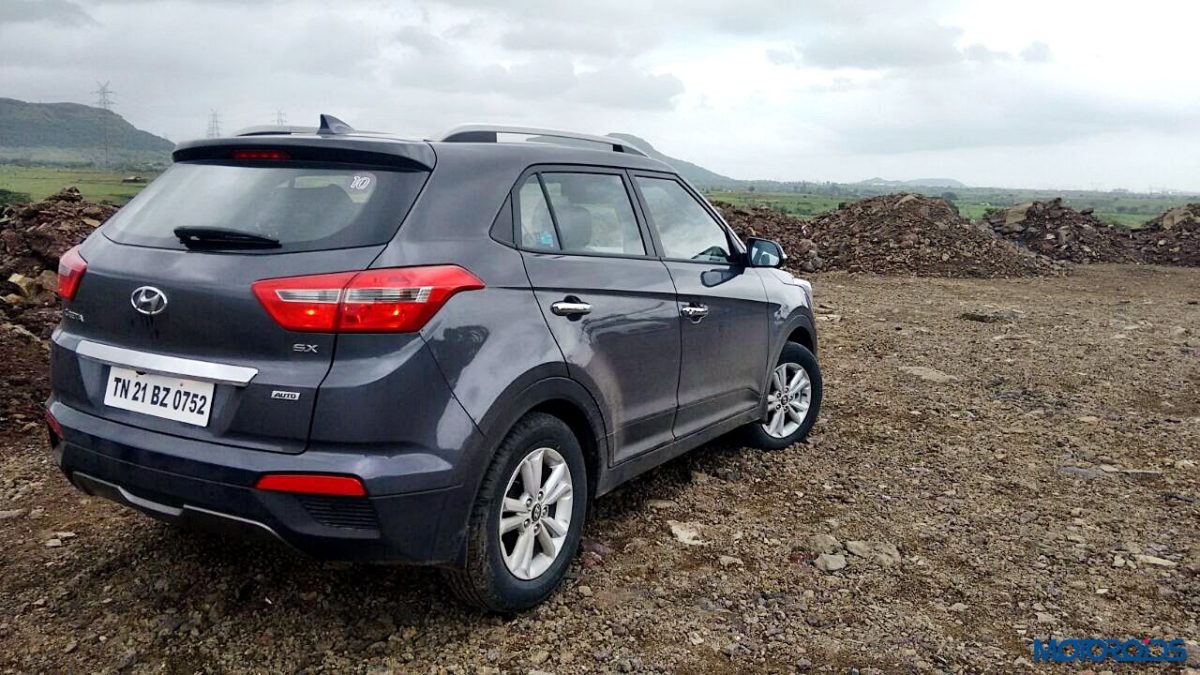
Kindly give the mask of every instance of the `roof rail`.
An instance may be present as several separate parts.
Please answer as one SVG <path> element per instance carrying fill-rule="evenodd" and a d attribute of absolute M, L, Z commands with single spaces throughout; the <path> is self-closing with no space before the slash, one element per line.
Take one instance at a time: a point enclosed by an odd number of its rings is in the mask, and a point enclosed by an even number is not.
<path fill-rule="evenodd" d="M 308 134 L 331 135 L 350 134 L 356 132 L 353 128 L 341 120 L 331 115 L 321 114 L 319 127 L 286 126 L 280 125 L 263 125 L 244 128 L 234 133 L 235 137 L 270 135 Z"/>
<path fill-rule="evenodd" d="M 444 134 L 439 140 L 443 142 L 469 142 L 492 143 L 498 142 L 498 134 L 519 135 L 552 139 L 563 139 L 590 142 L 609 146 L 612 151 L 645 156 L 645 152 L 635 146 L 615 137 L 592 135 L 566 131 L 529 127 L 480 124 L 468 124 L 455 127 Z"/>

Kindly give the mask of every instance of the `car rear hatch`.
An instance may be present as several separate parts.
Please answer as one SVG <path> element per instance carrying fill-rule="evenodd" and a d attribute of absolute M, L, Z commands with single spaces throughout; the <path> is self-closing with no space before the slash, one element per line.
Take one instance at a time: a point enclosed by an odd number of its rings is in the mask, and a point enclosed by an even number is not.
<path fill-rule="evenodd" d="M 263 280 L 360 271 L 368 268 L 395 233 L 425 184 L 434 162 L 429 144 L 313 137 L 260 137 L 195 143 L 176 150 L 176 163 L 112 218 L 77 251 L 82 260 L 64 259 L 64 265 L 87 265 L 55 335 L 52 374 L 55 395 L 67 405 L 117 422 L 186 437 L 263 450 L 296 453 L 305 449 L 317 392 L 332 363 L 337 335 L 302 316 L 281 321 L 276 310 L 296 307 L 319 320 L 329 291 L 264 288 Z M 290 294 L 300 294 L 303 305 L 289 305 Z"/>

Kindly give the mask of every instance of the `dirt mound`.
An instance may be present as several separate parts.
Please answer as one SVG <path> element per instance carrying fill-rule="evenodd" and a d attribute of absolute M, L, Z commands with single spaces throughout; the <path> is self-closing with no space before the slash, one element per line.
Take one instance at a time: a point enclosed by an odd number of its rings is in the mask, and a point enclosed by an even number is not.
<path fill-rule="evenodd" d="M 1143 260 L 1148 263 L 1170 265 L 1200 266 L 1200 204 L 1189 204 L 1184 206 L 1171 209 L 1150 221 L 1141 229 L 1133 233 L 1134 243 Z"/>
<path fill-rule="evenodd" d="M 1057 260 L 1079 263 L 1112 262 L 1139 262 L 1141 257 L 1135 252 L 1130 232 L 1102 222 L 1093 215 L 1091 209 L 1077 210 L 1063 204 L 1060 197 L 1048 202 L 1032 202 L 1017 205 L 988 217 L 986 223 L 999 235 L 1019 243 L 1038 253 Z"/>
<path fill-rule="evenodd" d="M 48 393 L 48 337 L 60 318 L 57 290 L 57 269 L 59 257 L 71 247 L 79 243 L 117 210 L 113 207 L 86 202 L 76 188 L 68 188 L 40 202 L 7 206 L 0 213 L 0 359 L 5 365 L 5 385 L 0 392 L 0 432 L 18 433 L 41 420 L 41 407 Z"/>
<path fill-rule="evenodd" d="M 116 211 L 114 207 L 86 202 L 77 189 L 72 187 L 55 194 L 40 202 L 8 206 L 0 214 L 0 308 L 6 321 L 22 326 L 45 339 L 58 319 L 56 296 L 58 259 L 67 249 L 79 243 Z"/>
<path fill-rule="evenodd" d="M 823 262 L 818 253 L 818 248 L 812 237 L 808 224 L 800 219 L 763 206 L 739 207 L 723 202 L 714 202 L 713 205 L 720 210 L 726 221 L 741 238 L 756 237 L 774 240 L 781 244 L 789 258 L 786 267 L 795 271 L 816 272 L 822 268 Z"/>
<path fill-rule="evenodd" d="M 922 276 L 990 278 L 1060 273 L 1062 268 L 1043 257 L 1035 255 L 995 236 L 988 229 L 976 225 L 959 215 L 956 209 L 941 199 L 906 193 L 881 196 L 841 205 L 836 209 L 818 216 L 810 222 L 812 237 L 819 247 L 827 269 Z"/>

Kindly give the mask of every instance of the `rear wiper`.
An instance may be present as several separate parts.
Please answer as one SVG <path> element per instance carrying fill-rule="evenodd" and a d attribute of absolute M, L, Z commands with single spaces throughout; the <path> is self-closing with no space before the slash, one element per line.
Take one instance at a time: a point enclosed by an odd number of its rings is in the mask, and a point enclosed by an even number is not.
<path fill-rule="evenodd" d="M 190 249 L 209 248 L 277 248 L 281 245 L 279 240 L 269 237 L 232 229 L 209 227 L 193 227 L 186 226 L 176 228 L 172 231 L 178 240 Z"/>

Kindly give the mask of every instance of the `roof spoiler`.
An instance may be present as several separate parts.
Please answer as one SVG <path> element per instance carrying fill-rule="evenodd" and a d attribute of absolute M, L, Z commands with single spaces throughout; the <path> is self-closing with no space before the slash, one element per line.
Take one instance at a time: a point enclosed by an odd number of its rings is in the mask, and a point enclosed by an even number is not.
<path fill-rule="evenodd" d="M 355 133 L 355 129 L 345 122 L 334 116 L 326 114 L 319 114 L 319 126 L 315 127 L 272 125 L 261 125 L 244 128 L 234 133 L 235 137 L 280 135 L 303 134 L 313 134 L 329 136 Z"/>

